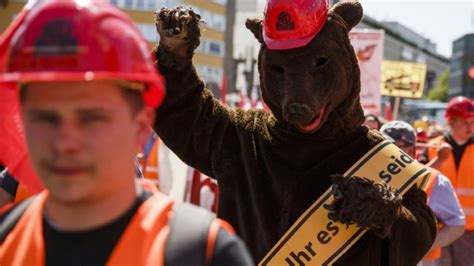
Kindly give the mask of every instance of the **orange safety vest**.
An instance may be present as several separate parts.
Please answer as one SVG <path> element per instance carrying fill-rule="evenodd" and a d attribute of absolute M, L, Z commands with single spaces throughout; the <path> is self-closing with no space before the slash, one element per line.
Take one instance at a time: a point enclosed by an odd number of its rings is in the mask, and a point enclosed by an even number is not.
<path fill-rule="evenodd" d="M 21 183 L 19 183 L 16 194 L 14 201 L 16 203 L 20 202 L 29 197 L 32 196 L 32 195 L 26 187 Z"/>
<path fill-rule="evenodd" d="M 429 203 L 434 187 L 437 182 L 439 171 L 433 168 L 429 167 L 427 167 L 431 174 L 429 180 L 428 180 L 426 185 L 423 190 L 424 190 L 427 195 L 427 202 Z M 426 255 L 425 255 L 424 259 L 430 260 L 434 260 L 440 258 L 441 254 L 441 247 L 440 249 L 439 247 L 432 250 Z M 440 229 L 441 228 L 441 224 L 438 223 L 438 228 Z"/>
<path fill-rule="evenodd" d="M 165 247 L 170 229 L 170 220 L 174 203 L 170 198 L 159 192 L 156 192 L 149 198 L 143 202 L 122 234 L 106 264 L 107 265 L 164 265 Z M 45 262 L 45 249 L 43 241 L 43 209 L 48 193 L 45 191 L 38 195 L 38 197 L 32 201 L 23 214 L 0 248 L 0 258 L 2 258 L 2 265 L 31 265 L 42 266 Z M 215 242 L 218 231 L 222 228 L 234 234 L 232 227 L 221 219 L 214 219 L 209 228 L 209 234 L 206 252 L 206 261 L 208 265 L 213 255 Z"/>
<path fill-rule="evenodd" d="M 158 162 L 159 158 L 159 150 L 160 140 L 161 139 L 157 138 L 152 147 L 148 153 L 146 158 L 139 158 L 139 161 L 143 168 L 142 167 L 143 174 L 145 178 L 151 180 L 158 186 L 159 174 L 158 168 L 159 164 Z"/>
<path fill-rule="evenodd" d="M 440 172 L 449 178 L 455 190 L 465 215 L 466 220 L 465 229 L 467 231 L 474 231 L 474 144 L 469 144 L 465 149 L 459 165 L 457 169 L 455 163 L 452 153 L 447 160 L 439 170 Z M 430 141 L 430 145 L 438 146 L 445 142 L 443 135 Z M 430 160 L 437 156 L 437 152 L 435 148 L 428 148 L 428 158 Z"/>

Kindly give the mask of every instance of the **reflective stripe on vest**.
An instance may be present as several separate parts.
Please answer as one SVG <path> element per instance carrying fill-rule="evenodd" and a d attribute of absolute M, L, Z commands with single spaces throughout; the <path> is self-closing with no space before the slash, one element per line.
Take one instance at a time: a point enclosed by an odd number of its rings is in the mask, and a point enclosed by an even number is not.
<path fill-rule="evenodd" d="M 470 215 L 474 215 L 474 208 L 463 208 L 464 213 L 466 216 Z"/>
<path fill-rule="evenodd" d="M 465 213 L 466 219 L 465 229 L 468 231 L 474 231 L 474 178 L 474 144 L 468 144 L 464 151 L 462 158 L 457 169 L 455 163 L 452 153 L 447 160 L 439 170 L 442 173 L 449 178 L 457 194 L 460 203 Z M 438 146 L 446 142 L 443 136 L 441 136 L 431 140 L 429 145 Z M 430 160 L 437 156 L 437 152 L 435 148 L 428 148 L 428 158 Z"/>
<path fill-rule="evenodd" d="M 19 183 L 19 186 L 18 186 L 14 202 L 16 203 L 20 202 L 29 197 L 32 195 L 25 186 L 21 183 Z"/>
<path fill-rule="evenodd" d="M 456 188 L 456 192 L 458 196 L 474 196 L 474 189 L 472 188 L 458 188 L 457 190 Z"/>

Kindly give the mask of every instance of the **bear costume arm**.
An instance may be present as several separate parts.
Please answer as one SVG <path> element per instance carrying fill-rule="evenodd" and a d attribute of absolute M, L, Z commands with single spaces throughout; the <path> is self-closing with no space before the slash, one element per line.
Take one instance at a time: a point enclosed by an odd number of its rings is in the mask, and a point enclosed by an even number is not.
<path fill-rule="evenodd" d="M 436 219 L 427 203 L 426 193 L 420 189 L 413 187 L 403 196 L 402 207 L 398 220 L 394 224 L 389 238 L 389 257 L 390 265 L 416 265 L 430 249 L 435 239 L 437 232 Z"/>
<path fill-rule="evenodd" d="M 216 177 L 213 170 L 213 165 L 217 165 L 223 148 L 231 149 L 238 154 L 240 149 L 239 140 L 243 135 L 249 136 L 254 129 L 255 115 L 263 112 L 244 112 L 240 110 L 232 110 L 215 99 L 211 91 L 206 88 L 204 82 L 200 79 L 189 57 L 189 61 L 177 60 L 161 45 L 156 48 L 157 66 L 166 79 L 166 99 L 163 104 L 156 112 L 156 121 L 154 129 L 166 145 L 186 163 L 198 169 L 205 174 L 212 177 Z M 237 133 L 237 129 L 242 132 Z"/>

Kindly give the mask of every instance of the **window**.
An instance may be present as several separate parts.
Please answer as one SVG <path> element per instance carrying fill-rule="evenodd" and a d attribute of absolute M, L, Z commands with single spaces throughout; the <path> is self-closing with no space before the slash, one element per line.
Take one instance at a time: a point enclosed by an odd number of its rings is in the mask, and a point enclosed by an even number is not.
<path fill-rule="evenodd" d="M 132 9 L 145 10 L 149 10 L 154 11 L 162 7 L 174 7 L 182 5 L 182 1 L 178 0 L 111 0 L 111 3 L 115 4 L 121 8 Z"/>
<path fill-rule="evenodd" d="M 209 43 L 209 53 L 212 54 L 219 55 L 223 54 L 221 50 L 221 45 L 218 44 L 218 43 L 211 41 Z"/>
<path fill-rule="evenodd" d="M 216 4 L 226 5 L 227 1 L 228 0 L 210 0 L 213 2 L 218 3 Z"/>
<path fill-rule="evenodd" d="M 211 12 L 205 9 L 202 9 L 198 7 L 191 5 L 189 5 L 196 13 L 200 14 L 202 18 L 206 21 L 206 24 L 205 24 L 208 28 L 213 29 L 219 31 L 225 31 L 225 26 L 226 21 L 224 16 Z M 188 5 L 183 5 L 187 7 Z"/>
<path fill-rule="evenodd" d="M 406 60 L 410 60 L 410 62 L 413 58 L 413 51 L 410 49 L 406 47 L 403 47 L 401 55 L 402 59 Z"/>
<path fill-rule="evenodd" d="M 142 10 L 146 9 L 145 8 L 145 0 L 136 0 L 136 8 Z"/>
<path fill-rule="evenodd" d="M 124 5 L 123 7 L 128 9 L 132 9 L 134 7 L 133 2 L 133 0 L 125 0 Z"/>
<path fill-rule="evenodd" d="M 154 24 L 149 24 L 137 23 L 135 24 L 146 40 L 153 43 L 158 43 L 159 39 L 159 36 L 157 32 L 156 33 L 156 28 Z"/>
<path fill-rule="evenodd" d="M 216 83 L 220 85 L 222 81 L 223 75 L 223 70 L 219 68 L 212 67 L 207 65 L 197 65 L 196 67 L 197 71 L 202 78 L 208 83 L 212 82 Z"/>
<path fill-rule="evenodd" d="M 224 56 L 225 50 L 225 46 L 224 42 L 203 38 L 201 38 L 200 46 L 196 49 L 196 52 L 222 57 Z"/>

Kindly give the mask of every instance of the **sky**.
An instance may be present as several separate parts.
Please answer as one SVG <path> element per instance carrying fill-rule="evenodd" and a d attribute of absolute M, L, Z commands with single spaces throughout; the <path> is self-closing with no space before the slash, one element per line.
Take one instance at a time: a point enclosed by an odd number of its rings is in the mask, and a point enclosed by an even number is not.
<path fill-rule="evenodd" d="M 412 0 L 400 0 L 396 1 L 392 0 L 361 0 L 365 14 L 379 21 L 396 21 L 411 29 L 436 43 L 438 52 L 446 57 L 450 57 L 452 53 L 452 42 L 457 39 L 468 33 L 474 33 L 474 0 Z"/>
<path fill-rule="evenodd" d="M 452 42 L 457 39 L 468 33 L 474 33 L 474 0 L 360 0 L 364 9 L 364 13 L 373 18 L 380 21 L 396 21 L 411 29 L 436 43 L 438 53 L 447 57 L 450 57 L 452 53 Z M 258 0 L 260 5 L 264 5 L 265 0 Z"/>

